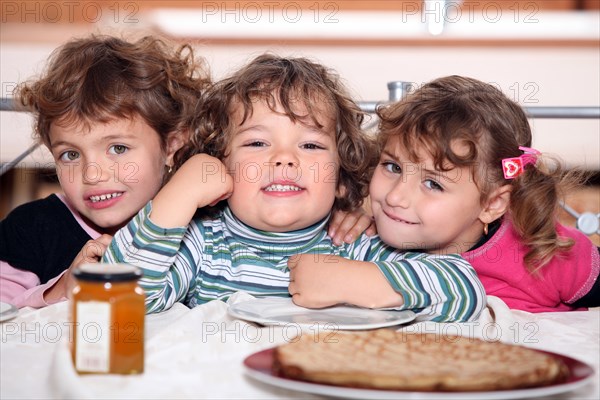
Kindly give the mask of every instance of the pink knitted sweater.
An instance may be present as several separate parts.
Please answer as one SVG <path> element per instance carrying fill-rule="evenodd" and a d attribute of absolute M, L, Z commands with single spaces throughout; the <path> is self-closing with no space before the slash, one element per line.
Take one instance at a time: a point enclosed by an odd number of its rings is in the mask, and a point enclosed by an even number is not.
<path fill-rule="evenodd" d="M 462 255 L 471 262 L 479 276 L 487 294 L 501 298 L 510 308 L 533 312 L 570 311 L 577 309 L 569 305 L 590 291 L 599 275 L 600 267 L 600 258 L 597 247 L 580 231 L 557 224 L 557 231 L 560 236 L 574 238 L 576 243 L 569 252 L 555 257 L 541 269 L 539 278 L 528 272 L 523 261 L 527 249 L 520 241 L 510 221 L 506 218 L 496 233 L 485 244 Z"/>

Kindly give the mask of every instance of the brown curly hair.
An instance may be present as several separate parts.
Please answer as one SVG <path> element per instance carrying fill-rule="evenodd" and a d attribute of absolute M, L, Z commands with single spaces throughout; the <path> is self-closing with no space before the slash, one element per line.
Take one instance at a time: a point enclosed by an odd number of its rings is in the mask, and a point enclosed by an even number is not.
<path fill-rule="evenodd" d="M 379 109 L 377 114 L 381 120 L 378 140 L 380 151 L 390 138 L 398 138 L 400 145 L 406 150 L 413 161 L 418 162 L 417 150 L 424 148 L 431 155 L 437 170 L 448 170 L 448 161 L 453 167 L 470 167 L 481 195 L 480 199 L 483 204 L 493 190 L 503 185 L 511 185 L 511 197 L 508 215 L 529 250 L 524 259 L 529 271 L 533 273 L 547 263 L 558 253 L 569 250 L 573 244 L 572 240 L 559 237 L 556 230 L 556 216 L 560 200 L 567 187 L 580 183 L 582 175 L 579 171 L 566 172 L 559 161 L 546 156 L 539 159 L 535 165 L 528 165 L 523 174 L 512 180 L 504 180 L 501 163 L 504 158 L 517 157 L 522 154 L 518 146 L 531 147 L 532 135 L 527 116 L 522 108 L 492 85 L 470 78 L 458 76 L 448 76 L 427 83 L 402 101 Z M 468 147 L 467 154 L 456 154 L 451 148 L 456 141 Z"/>
<path fill-rule="evenodd" d="M 49 146 L 49 134 L 52 124 L 62 124 L 81 123 L 84 128 L 95 122 L 105 123 L 117 118 L 131 118 L 138 115 L 159 134 L 162 150 L 166 149 L 166 142 L 169 132 L 189 131 L 191 110 L 197 106 L 202 94 L 212 84 L 204 60 L 195 58 L 191 47 L 186 44 L 177 47 L 163 39 L 147 36 L 132 42 L 116 37 L 104 35 L 91 35 L 85 38 L 71 40 L 54 51 L 49 59 L 45 73 L 38 79 L 20 84 L 15 90 L 15 95 L 21 105 L 34 114 L 35 124 L 34 135 L 43 143 Z M 174 156 L 175 169 L 181 165 L 184 160 L 180 149 Z"/>
<path fill-rule="evenodd" d="M 293 103 L 299 99 L 303 102 L 313 123 L 317 126 L 322 127 L 315 117 L 325 109 L 330 111 L 335 122 L 337 152 L 340 163 L 338 178 L 338 188 L 343 188 L 343 196 L 336 197 L 333 210 L 352 210 L 360 207 L 368 191 L 369 169 L 376 155 L 375 145 L 361 128 L 364 114 L 359 107 L 352 99 L 336 74 L 323 66 L 304 58 L 285 58 L 263 53 L 233 75 L 218 82 L 208 91 L 205 101 L 201 103 L 196 113 L 196 128 L 188 150 L 188 155 L 203 152 L 223 160 L 226 156 L 233 130 L 233 115 L 235 110 L 242 106 L 243 114 L 242 124 L 252 113 L 255 100 L 263 100 L 274 113 L 278 103 L 283 108 L 285 115 L 294 122 L 301 122 L 307 116 L 296 114 Z"/>

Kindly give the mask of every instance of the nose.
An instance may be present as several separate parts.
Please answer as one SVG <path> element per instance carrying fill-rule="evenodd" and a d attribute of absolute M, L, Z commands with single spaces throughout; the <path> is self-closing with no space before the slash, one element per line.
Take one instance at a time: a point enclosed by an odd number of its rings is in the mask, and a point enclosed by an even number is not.
<path fill-rule="evenodd" d="M 282 179 L 288 181 L 292 181 L 296 182 L 299 178 L 300 170 L 300 162 L 298 156 L 293 149 L 288 146 L 280 146 L 271 156 L 269 162 L 271 166 L 269 169 L 269 179 Z"/>
<path fill-rule="evenodd" d="M 118 173 L 118 165 L 112 160 L 104 162 L 105 161 L 93 160 L 95 161 L 90 161 L 84 164 L 82 174 L 83 181 L 88 184 L 95 184 L 108 181 L 112 178 L 113 175 Z"/>
<path fill-rule="evenodd" d="M 410 206 L 412 189 L 409 187 L 408 183 L 403 181 L 403 179 L 399 179 L 388 193 L 385 199 L 388 205 L 394 207 L 407 208 Z"/>
<path fill-rule="evenodd" d="M 279 162 L 281 161 L 276 161 L 275 164 L 276 167 L 281 166 L 285 164 L 290 167 L 295 165 L 295 163 L 291 161 L 286 162 L 288 163 Z"/>
<path fill-rule="evenodd" d="M 299 159 L 294 147 L 287 145 L 280 145 L 273 149 L 274 150 L 270 158 L 271 164 L 277 167 L 281 167 L 285 168 L 290 167 L 299 167 Z"/>

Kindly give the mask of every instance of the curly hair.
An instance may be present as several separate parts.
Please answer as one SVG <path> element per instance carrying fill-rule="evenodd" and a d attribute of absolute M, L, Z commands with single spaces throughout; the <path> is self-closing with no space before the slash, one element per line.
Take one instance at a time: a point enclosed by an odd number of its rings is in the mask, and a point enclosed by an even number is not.
<path fill-rule="evenodd" d="M 15 95 L 22 106 L 34 113 L 35 123 L 34 135 L 43 143 L 49 146 L 49 134 L 52 124 L 65 124 L 80 123 L 84 128 L 93 123 L 105 123 L 117 118 L 131 118 L 138 115 L 159 134 L 163 151 L 169 133 L 176 131 L 190 131 L 190 109 L 195 108 L 203 93 L 211 83 L 204 60 L 194 58 L 193 49 L 188 45 L 174 46 L 165 40 L 150 36 L 131 42 L 115 37 L 103 35 L 92 35 L 85 38 L 71 40 L 54 51 L 49 59 L 45 73 L 38 79 L 20 84 L 15 90 Z M 174 156 L 175 169 L 184 162 L 181 149 Z"/>
<path fill-rule="evenodd" d="M 528 251 L 524 258 L 527 267 L 532 274 L 546 264 L 558 253 L 569 250 L 573 244 L 572 240 L 559 237 L 556 230 L 556 216 L 560 200 L 563 196 L 566 188 L 581 181 L 582 174 L 574 170 L 567 173 L 559 161 L 545 156 L 539 159 L 535 165 L 528 165 L 523 174 L 511 180 L 504 179 L 501 163 L 503 159 L 522 155 L 519 146 L 531 147 L 532 135 L 527 116 L 522 108 L 492 85 L 470 78 L 458 76 L 448 76 L 427 83 L 402 101 L 378 110 L 380 120 L 379 148 L 382 149 L 390 138 L 397 138 L 412 160 L 418 162 L 417 150 L 424 148 L 431 156 L 437 169 L 448 170 L 449 166 L 470 168 L 480 192 L 480 200 L 482 205 L 494 189 L 504 185 L 512 185 L 511 196 L 508 214 Z M 463 144 L 468 150 L 466 154 L 455 154 L 452 145 L 457 142 Z"/>
<path fill-rule="evenodd" d="M 343 188 L 343 196 L 336 197 L 333 210 L 351 210 L 360 207 L 368 192 L 369 168 L 376 155 L 375 144 L 361 129 L 364 114 L 359 107 L 352 99 L 336 74 L 322 65 L 313 62 L 305 58 L 285 58 L 263 53 L 233 75 L 218 82 L 209 90 L 205 99 L 196 112 L 195 132 L 190 143 L 188 154 L 203 152 L 223 160 L 226 157 L 234 126 L 233 115 L 236 110 L 243 111 L 242 124 L 252 113 L 254 101 L 263 100 L 274 113 L 279 104 L 290 121 L 301 123 L 306 116 L 297 114 L 294 105 L 298 100 L 302 101 L 313 123 L 319 127 L 323 127 L 315 117 L 329 111 L 336 125 L 336 146 L 340 165 L 337 182 L 339 188 Z"/>

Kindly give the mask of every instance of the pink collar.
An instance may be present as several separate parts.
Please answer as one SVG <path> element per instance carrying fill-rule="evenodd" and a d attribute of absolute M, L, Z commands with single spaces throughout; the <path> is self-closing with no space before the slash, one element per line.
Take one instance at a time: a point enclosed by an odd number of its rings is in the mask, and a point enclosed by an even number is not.
<path fill-rule="evenodd" d="M 56 196 L 65 204 L 72 214 L 81 227 L 89 234 L 92 239 L 97 239 L 103 234 L 90 227 L 82 218 L 78 211 L 73 208 L 64 194 L 57 193 Z"/>

